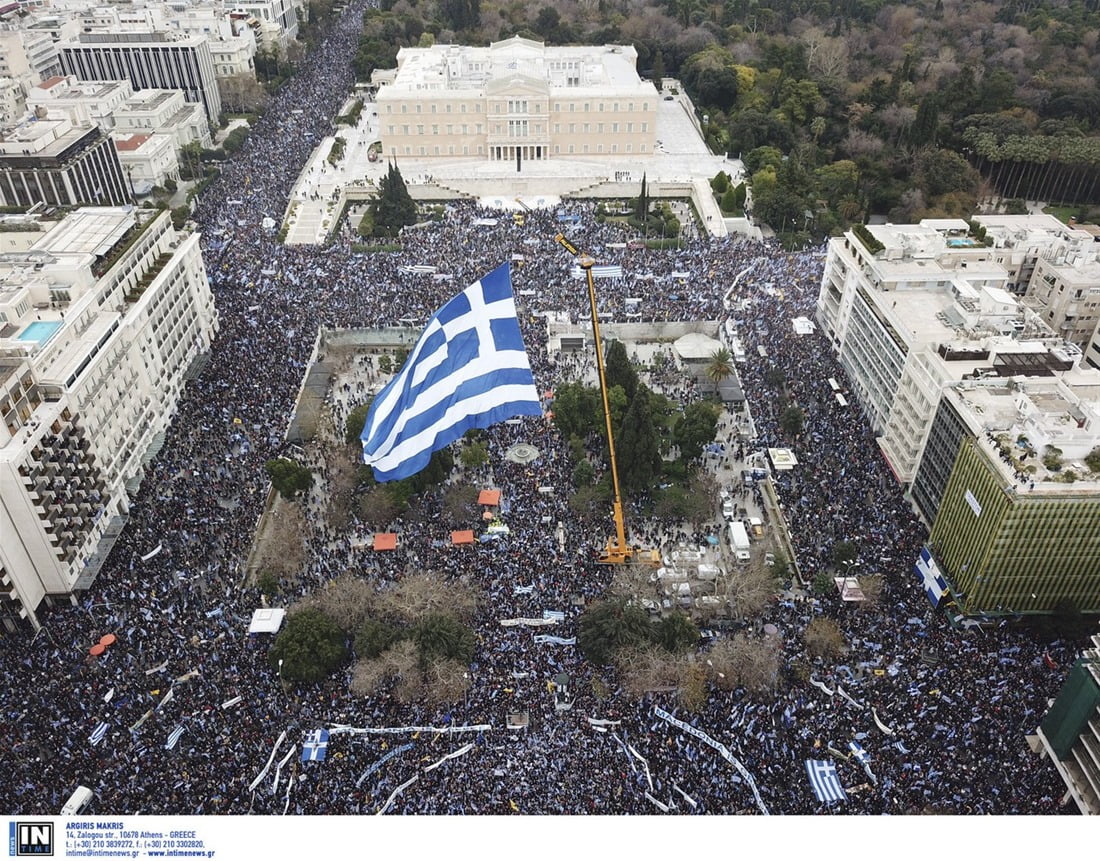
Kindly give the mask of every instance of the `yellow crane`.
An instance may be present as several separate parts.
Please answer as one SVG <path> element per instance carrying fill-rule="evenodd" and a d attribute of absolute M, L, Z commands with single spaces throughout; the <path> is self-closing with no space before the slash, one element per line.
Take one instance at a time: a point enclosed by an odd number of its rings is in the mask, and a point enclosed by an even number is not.
<path fill-rule="evenodd" d="M 605 367 L 599 325 L 594 280 L 592 271 L 595 261 L 591 256 L 580 251 L 563 234 L 559 233 L 554 237 L 558 243 L 577 259 L 578 264 L 585 273 L 589 298 L 599 381 L 606 427 L 613 487 L 613 514 L 616 530 L 615 535 L 609 538 L 599 557 L 599 562 L 607 564 L 621 564 L 634 561 L 651 564 L 660 564 L 660 555 L 658 550 L 645 550 L 629 545 L 626 540 L 626 529 L 619 484 L 615 449 L 605 373 Z"/>

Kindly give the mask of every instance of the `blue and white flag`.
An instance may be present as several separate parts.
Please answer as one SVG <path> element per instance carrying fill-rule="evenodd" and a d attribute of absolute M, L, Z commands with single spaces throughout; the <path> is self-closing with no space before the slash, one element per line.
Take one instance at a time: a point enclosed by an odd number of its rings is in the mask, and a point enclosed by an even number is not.
<path fill-rule="evenodd" d="M 808 776 L 815 795 L 820 802 L 847 801 L 847 796 L 841 784 L 834 764 L 828 761 L 806 760 L 805 764 Z"/>
<path fill-rule="evenodd" d="M 109 726 L 109 724 L 105 722 L 101 722 L 93 731 L 89 738 L 89 741 L 92 746 L 96 746 L 104 739 Z"/>
<path fill-rule="evenodd" d="M 532 640 L 536 643 L 571 646 L 576 644 L 576 637 L 566 638 L 547 635 L 535 635 Z"/>
<path fill-rule="evenodd" d="M 372 466 L 377 481 L 399 480 L 417 473 L 427 465 L 432 453 L 462 437 L 469 429 L 484 428 L 520 415 L 542 416 L 542 410 L 517 320 L 508 263 L 492 271 L 458 295 L 432 316 L 398 375 L 374 398 L 361 435 L 365 463 Z"/>
<path fill-rule="evenodd" d="M 909 750 L 904 746 L 903 742 L 899 740 L 894 742 L 893 745 L 900 753 L 904 754 L 908 754 Z"/>
<path fill-rule="evenodd" d="M 174 749 L 185 729 L 183 726 L 177 726 L 169 735 L 166 742 L 165 747 L 166 750 L 170 750 Z"/>
<path fill-rule="evenodd" d="M 871 758 L 864 748 L 856 741 L 850 741 L 848 746 L 855 760 L 862 765 L 866 765 L 870 762 Z"/>
<path fill-rule="evenodd" d="M 305 739 L 301 756 L 301 762 L 318 761 L 324 761 L 327 755 L 327 751 L 329 734 L 327 730 L 319 729 L 307 733 Z"/>
<path fill-rule="evenodd" d="M 915 573 L 921 577 L 924 590 L 929 600 L 934 607 L 938 606 L 943 596 L 948 590 L 948 585 L 930 551 L 925 547 L 921 551 L 914 568 Z"/>

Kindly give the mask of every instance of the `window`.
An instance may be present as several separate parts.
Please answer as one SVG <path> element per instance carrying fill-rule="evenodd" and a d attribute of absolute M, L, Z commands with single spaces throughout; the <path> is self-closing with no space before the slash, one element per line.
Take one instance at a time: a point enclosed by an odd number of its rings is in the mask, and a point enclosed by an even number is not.
<path fill-rule="evenodd" d="M 431 106 L 431 114 L 435 114 L 437 110 L 437 106 L 433 103 Z"/>
<path fill-rule="evenodd" d="M 619 123 L 613 123 L 612 126 L 612 133 L 618 133 L 619 131 Z"/>
<path fill-rule="evenodd" d="M 417 103 L 415 107 L 416 109 L 416 113 L 419 114 L 422 112 L 422 105 L 418 103 Z"/>
<path fill-rule="evenodd" d="M 648 130 L 648 123 L 643 122 L 641 125 L 641 132 L 646 133 Z"/>

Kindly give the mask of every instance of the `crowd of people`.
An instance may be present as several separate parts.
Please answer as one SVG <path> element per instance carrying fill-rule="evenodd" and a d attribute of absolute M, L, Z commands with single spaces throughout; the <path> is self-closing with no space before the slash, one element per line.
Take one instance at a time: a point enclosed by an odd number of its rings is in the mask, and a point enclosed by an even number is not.
<path fill-rule="evenodd" d="M 1030 752 L 1026 742 L 1063 678 L 1042 662 L 1044 647 L 1059 664 L 1073 659 L 1072 643 L 1043 647 L 1008 629 L 960 631 L 931 609 L 911 571 L 924 533 L 888 472 L 866 423 L 837 404 L 826 381 L 844 375 L 820 335 L 795 335 L 790 319 L 812 314 L 823 266 L 821 251 L 787 254 L 773 244 L 700 237 L 671 252 L 622 247 L 619 229 L 596 221 L 594 206 L 580 201 L 528 214 L 524 225 L 465 201 L 450 204 L 442 220 L 404 232 L 401 253 L 358 254 L 344 238 L 322 247 L 281 245 L 262 222 L 282 219 L 291 184 L 352 84 L 350 67 L 364 6 L 361 0 L 338 16 L 198 203 L 194 213 L 222 327 L 206 369 L 185 391 L 160 456 L 151 464 L 124 531 L 93 587 L 75 607 L 43 608 L 41 634 L 3 640 L 0 657 L 6 680 L 0 703 L 8 731 L 0 809 L 17 814 L 55 814 L 79 783 L 95 791 L 90 812 L 190 814 L 348 814 L 377 812 L 395 794 L 388 812 L 411 814 L 735 813 L 901 813 L 927 809 L 957 813 L 1056 813 L 1063 790 L 1053 767 Z M 565 366 L 547 352 L 540 312 L 565 311 L 583 322 L 588 298 L 554 236 L 562 224 L 601 263 L 622 264 L 624 276 L 600 282 L 601 310 L 618 319 L 635 298 L 641 320 L 722 320 L 732 312 L 752 361 L 738 365 L 757 433 L 748 449 L 782 444 L 773 369 L 782 371 L 788 396 L 807 412 L 797 468 L 773 477 L 804 578 L 827 570 L 835 541 L 857 544 L 860 564 L 886 578 L 879 610 L 856 612 L 834 599 L 775 601 L 758 621 L 780 631 L 783 664 L 776 697 L 713 690 L 697 713 L 678 707 L 675 691 L 630 700 L 607 670 L 587 664 L 573 645 L 535 641 L 538 632 L 571 639 L 582 604 L 603 595 L 613 573 L 592 560 L 602 540 L 568 511 L 571 470 L 568 447 L 548 422 L 534 418 L 488 431 L 491 474 L 507 498 L 507 538 L 452 548 L 437 525 L 441 494 L 429 491 L 419 503 L 420 520 L 399 523 L 400 550 L 365 558 L 340 541 L 310 539 L 301 592 L 351 571 L 386 583 L 413 567 L 476 583 L 483 595 L 467 697 L 445 708 L 351 695 L 344 672 L 319 685 L 283 686 L 266 658 L 271 638 L 246 634 L 261 595 L 244 577 L 244 563 L 267 492 L 264 461 L 288 452 L 284 431 L 318 328 L 390 326 L 410 317 L 423 321 L 459 289 L 508 258 L 539 391 L 552 390 Z M 444 732 L 331 735 L 325 762 L 289 762 L 252 786 L 273 753 L 278 761 L 311 730 L 334 726 L 449 728 Z M 820 613 L 836 618 L 848 641 L 842 665 L 808 658 L 802 636 L 806 624 Z M 833 758 L 849 801 L 827 805 L 816 800 L 803 767 L 806 760 Z M 724 744 L 753 778 L 761 804 L 744 776 L 711 748 L 655 715 L 657 705 Z M 541 617 L 547 609 L 565 615 L 554 628 L 501 626 L 500 619 Z M 874 778 L 843 757 L 853 739 L 868 751 Z M 570 710 L 558 710 L 548 680 L 567 674 Z M 514 463 L 504 455 L 518 441 L 539 449 L 533 464 Z M 109 632 L 118 639 L 103 658 L 89 660 L 87 647 Z M 526 729 L 506 729 L 506 714 L 527 712 Z M 407 270 L 428 261 L 450 280 Z M 474 747 L 428 772 L 425 768 L 469 743 Z M 465 724 L 492 727 L 467 735 L 452 730 Z M 811 680 L 791 671 L 796 663 L 812 666 Z"/>

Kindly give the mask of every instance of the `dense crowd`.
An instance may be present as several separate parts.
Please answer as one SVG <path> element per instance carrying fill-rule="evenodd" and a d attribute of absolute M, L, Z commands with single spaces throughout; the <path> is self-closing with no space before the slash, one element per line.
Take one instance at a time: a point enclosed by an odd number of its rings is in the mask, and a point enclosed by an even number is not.
<path fill-rule="evenodd" d="M 55 814 L 78 783 L 93 788 L 100 813 L 364 813 L 378 811 L 398 786 L 419 775 L 393 802 L 392 813 L 656 813 L 662 805 L 686 813 L 752 812 L 758 808 L 745 779 L 713 750 L 653 715 L 658 705 L 724 743 L 751 774 L 769 813 L 901 813 L 928 808 L 959 813 L 1043 813 L 1059 811 L 1060 779 L 1025 743 L 1063 677 L 1044 666 L 1041 647 L 1015 632 L 952 629 L 928 604 L 911 571 L 923 534 L 854 407 L 839 407 L 826 381 L 844 376 L 821 336 L 793 334 L 791 318 L 812 315 L 821 273 L 821 253 L 786 254 L 772 244 L 700 237 L 671 252 L 630 248 L 581 201 L 529 214 L 523 225 L 464 201 L 449 205 L 443 220 L 405 232 L 400 254 L 358 254 L 345 238 L 324 247 L 283 247 L 262 222 L 281 222 L 291 185 L 352 83 L 350 70 L 363 4 L 352 3 L 281 91 L 194 211 L 222 324 L 208 367 L 186 390 L 160 456 L 152 463 L 125 529 L 93 588 L 73 607 L 44 609 L 42 634 L 3 640 L 0 657 L 6 680 L 0 703 L 7 729 L 0 808 L 9 813 Z M 552 388 L 567 368 L 546 353 L 540 312 L 564 310 L 583 323 L 588 299 L 570 271 L 574 261 L 552 240 L 566 214 L 581 216 L 568 230 L 602 263 L 622 264 L 625 277 L 600 282 L 602 311 L 621 319 L 627 298 L 638 299 L 639 320 L 720 320 L 732 311 L 750 357 L 763 345 L 770 359 L 738 366 L 757 428 L 747 450 L 781 443 L 772 366 L 783 372 L 789 396 L 807 411 L 797 468 L 774 477 L 804 577 L 826 570 L 834 541 L 854 541 L 865 569 L 883 572 L 886 582 L 881 612 L 855 612 L 834 599 L 777 601 L 759 622 L 775 624 L 783 641 L 783 685 L 773 701 L 715 690 L 696 714 L 677 708 L 675 693 L 656 693 L 639 702 L 593 683 L 600 676 L 572 646 L 535 642 L 532 628 L 501 626 L 498 620 L 564 612 L 552 634 L 573 637 L 580 603 L 604 592 L 612 572 L 592 562 L 595 537 L 567 509 L 571 472 L 567 446 L 543 419 L 489 431 L 491 472 L 507 498 L 507 539 L 452 548 L 435 525 L 441 494 L 426 493 L 423 521 L 400 523 L 401 550 L 364 561 L 330 533 L 311 538 L 301 587 L 308 591 L 352 569 L 385 583 L 412 566 L 475 582 L 484 593 L 468 698 L 447 708 L 399 704 L 390 696 L 353 697 L 343 673 L 323 684 L 283 689 L 266 659 L 270 639 L 245 633 L 260 594 L 244 582 L 243 565 L 267 491 L 263 462 L 285 452 L 286 421 L 319 326 L 368 327 L 426 318 L 459 288 L 510 257 L 524 330 L 539 391 Z M 307 731 L 340 723 L 358 727 L 455 726 L 469 723 L 493 727 L 469 737 L 448 732 L 382 736 L 332 735 L 326 762 L 288 765 L 249 790 L 284 730 L 296 745 Z M 847 803 L 826 807 L 811 792 L 803 762 L 846 751 L 858 739 L 870 755 L 874 781 L 854 762 L 837 760 L 841 781 L 853 789 Z M 837 618 L 850 643 L 842 666 L 808 660 L 800 633 L 821 612 Z M 556 712 L 547 680 L 568 673 L 573 709 Z M 532 464 L 512 463 L 503 453 L 522 440 L 541 452 Z M 109 632 L 119 639 L 103 658 L 90 660 L 87 647 Z M 524 711 L 531 717 L 526 730 L 505 730 L 505 714 Z M 429 772 L 422 769 L 469 741 L 473 749 Z M 450 281 L 402 269 L 428 261 Z M 816 685 L 789 671 L 808 661 Z M 1056 662 L 1073 659 L 1068 645 L 1049 649 Z M 412 742 L 373 773 L 370 764 Z M 642 539 L 655 537 L 657 526 L 638 524 Z M 89 738 L 105 722 L 102 741 Z"/>

